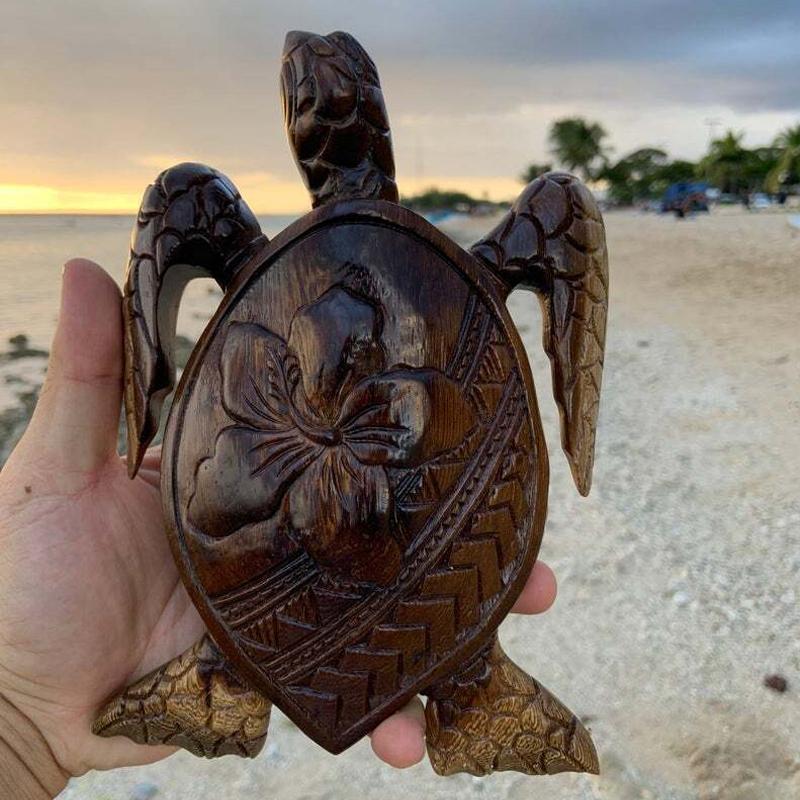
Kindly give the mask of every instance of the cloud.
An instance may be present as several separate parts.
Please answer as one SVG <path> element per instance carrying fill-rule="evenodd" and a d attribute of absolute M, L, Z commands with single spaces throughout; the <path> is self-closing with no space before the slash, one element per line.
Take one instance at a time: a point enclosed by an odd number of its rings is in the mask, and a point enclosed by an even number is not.
<path fill-rule="evenodd" d="M 800 4 L 795 0 L 724 0 L 617 0 L 613 2 L 546 0 L 381 0 L 294 0 L 290 3 L 259 0 L 139 0 L 133 3 L 104 0 L 5 0 L 0 43 L 0 116 L 4 121 L 0 182 L 68 186 L 135 194 L 164 166 L 157 153 L 210 162 L 233 175 L 267 172 L 282 186 L 298 180 L 283 133 L 277 82 L 282 41 L 287 29 L 349 30 L 361 40 L 379 66 L 393 124 L 400 173 L 419 183 L 429 176 L 513 178 L 527 162 L 547 157 L 546 131 L 553 118 L 570 112 L 591 116 L 606 124 L 619 151 L 632 144 L 660 144 L 685 156 L 698 156 L 707 138 L 703 119 L 713 114 L 734 128 L 748 125 L 772 138 L 766 124 L 785 124 L 800 115 Z"/>

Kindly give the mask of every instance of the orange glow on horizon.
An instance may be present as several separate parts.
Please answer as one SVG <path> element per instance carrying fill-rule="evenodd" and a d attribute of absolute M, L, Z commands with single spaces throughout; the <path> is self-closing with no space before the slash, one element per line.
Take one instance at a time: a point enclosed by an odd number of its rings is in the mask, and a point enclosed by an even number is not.
<path fill-rule="evenodd" d="M 19 213 L 135 213 L 142 196 L 121 192 L 101 192 L 76 189 L 63 189 L 49 186 L 18 184 L 0 184 L 0 213 L 8 214 Z"/>
<path fill-rule="evenodd" d="M 0 187 L 0 214 L 135 214 L 141 201 L 142 192 L 131 192 L 116 188 L 101 191 L 32 184 L 2 183 Z M 310 210 L 309 197 L 300 179 L 289 181 L 264 173 L 246 173 L 239 176 L 230 175 L 256 214 L 301 214 Z M 510 200 L 516 196 L 522 188 L 520 182 L 508 177 L 448 176 L 431 176 L 420 180 L 399 176 L 398 184 L 403 195 L 415 194 L 434 187 L 444 190 L 462 191 L 474 197 L 498 201 Z"/>

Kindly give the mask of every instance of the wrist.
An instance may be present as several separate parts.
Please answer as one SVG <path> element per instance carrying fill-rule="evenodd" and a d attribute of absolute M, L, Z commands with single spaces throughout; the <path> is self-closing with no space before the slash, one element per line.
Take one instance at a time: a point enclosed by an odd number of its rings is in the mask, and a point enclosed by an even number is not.
<path fill-rule="evenodd" d="M 46 740 L 29 718 L 0 693 L 0 800 L 10 799 L 19 800 L 52 800 L 65 788 L 69 776 L 58 764 Z"/>

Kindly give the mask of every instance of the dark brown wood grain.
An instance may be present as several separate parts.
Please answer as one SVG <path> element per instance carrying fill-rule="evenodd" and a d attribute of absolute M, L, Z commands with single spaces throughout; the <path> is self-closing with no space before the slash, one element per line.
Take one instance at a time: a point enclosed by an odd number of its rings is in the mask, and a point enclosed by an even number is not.
<path fill-rule="evenodd" d="M 295 30 L 286 36 L 281 76 L 281 89 L 287 133 L 300 172 L 311 194 L 314 207 L 333 200 L 369 197 L 397 202 L 398 197 L 389 123 L 376 67 L 367 53 L 351 34 L 335 32 L 325 36 Z"/>
<path fill-rule="evenodd" d="M 552 365 L 553 392 L 561 415 L 562 446 L 569 462 L 577 488 L 583 496 L 590 491 L 603 365 L 608 299 L 608 259 L 602 215 L 590 191 L 576 177 L 562 173 L 548 173 L 530 183 L 493 230 L 471 248 L 471 252 L 504 281 L 509 290 L 518 287 L 533 290 L 540 298 L 544 321 L 543 343 Z"/>
<path fill-rule="evenodd" d="M 533 182 L 498 226 L 468 253 L 416 214 L 398 205 L 388 121 L 375 66 L 351 35 L 289 33 L 282 65 L 282 90 L 289 141 L 316 208 L 268 242 L 229 180 L 206 167 L 184 164 L 165 172 L 147 192 L 137 223 L 126 291 L 126 397 L 132 473 L 157 426 L 161 402 L 175 379 L 169 351 L 180 292 L 189 276 L 210 273 L 225 290 L 223 301 L 194 350 L 175 393 L 163 445 L 162 490 L 169 542 L 185 585 L 210 631 L 203 642 L 108 702 L 94 730 L 150 743 L 171 741 L 206 757 L 228 752 L 253 755 L 263 744 L 271 701 L 320 744 L 336 754 L 420 693 L 427 695 L 428 743 L 432 764 L 439 774 L 513 769 L 534 774 L 598 768 L 591 739 L 572 713 L 503 654 L 495 633 L 526 581 L 538 552 L 547 511 L 548 457 L 526 353 L 503 301 L 515 285 L 536 290 L 546 310 L 545 347 L 553 363 L 554 390 L 563 414 L 563 443 L 580 491 L 589 491 L 608 299 L 603 222 L 588 190 L 572 177 L 553 173 Z M 237 724 L 227 733 L 218 726 L 221 716 Z M 215 686 L 225 714 L 213 708 Z"/>
<path fill-rule="evenodd" d="M 125 351 L 126 374 L 125 397 L 128 438 L 128 464 L 131 477 L 135 475 L 148 445 L 158 431 L 162 402 L 174 387 L 175 369 L 173 353 L 178 303 L 187 283 L 195 277 L 212 277 L 224 289 L 248 253 L 263 240 L 259 224 L 230 181 L 223 174 L 201 164 L 183 163 L 162 172 L 145 192 L 133 231 L 124 291 Z"/>

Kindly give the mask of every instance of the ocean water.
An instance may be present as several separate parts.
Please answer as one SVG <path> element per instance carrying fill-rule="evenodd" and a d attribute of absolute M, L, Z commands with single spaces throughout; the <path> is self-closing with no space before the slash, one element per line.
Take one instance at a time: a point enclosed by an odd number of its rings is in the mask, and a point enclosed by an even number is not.
<path fill-rule="evenodd" d="M 58 315 L 61 270 L 64 262 L 74 257 L 86 257 L 101 264 L 122 286 L 134 216 L 34 215 L 0 215 L 0 464 L 13 439 L 21 433 L 25 421 L 16 410 L 30 406 L 30 398 L 41 385 L 46 364 L 45 356 L 9 358 L 7 354 L 13 351 L 8 339 L 21 335 L 28 337 L 28 347 L 42 351 L 49 350 Z M 177 327 L 178 333 L 194 339 L 198 337 L 221 299 L 221 292 L 211 279 L 190 282 L 182 301 Z M 259 217 L 263 232 L 272 237 L 293 221 L 294 217 L 274 215 Z"/>
<path fill-rule="evenodd" d="M 8 338 L 21 334 L 27 335 L 33 346 L 47 348 L 52 337 L 57 316 L 60 285 L 60 274 L 63 263 L 73 257 L 86 257 L 101 265 L 122 285 L 134 216 L 24 215 L 0 215 L 0 352 L 6 350 Z M 208 293 L 215 284 L 209 280 L 193 282 L 188 288 L 179 323 L 179 332 L 196 336 L 206 323 L 195 315 L 213 310 L 220 295 Z M 259 218 L 264 232 L 271 238 L 295 218 L 290 216 L 266 216 Z"/>

